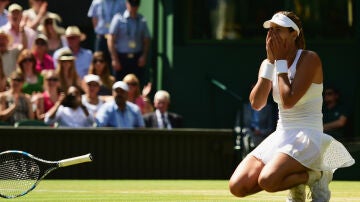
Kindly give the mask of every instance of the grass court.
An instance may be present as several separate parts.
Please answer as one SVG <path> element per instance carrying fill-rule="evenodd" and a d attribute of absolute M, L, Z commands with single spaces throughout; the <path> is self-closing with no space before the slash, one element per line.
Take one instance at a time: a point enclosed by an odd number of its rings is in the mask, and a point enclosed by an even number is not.
<path fill-rule="evenodd" d="M 235 201 L 248 202 L 284 202 L 287 195 L 287 191 L 272 193 L 263 192 L 241 199 L 232 196 L 228 189 L 228 180 L 43 180 L 35 189 L 26 195 L 15 199 L 0 199 L 2 201 L 8 200 L 15 201 L 22 201 L 71 202 L 92 202 L 96 201 L 107 202 L 124 202 L 128 201 L 145 202 L 159 201 L 168 202 L 179 202 L 183 201 L 190 202 L 206 201 L 219 202 Z M 330 185 L 332 192 L 331 202 L 360 202 L 360 182 L 354 181 L 333 181 Z M 309 198 L 307 201 L 311 201 Z"/>

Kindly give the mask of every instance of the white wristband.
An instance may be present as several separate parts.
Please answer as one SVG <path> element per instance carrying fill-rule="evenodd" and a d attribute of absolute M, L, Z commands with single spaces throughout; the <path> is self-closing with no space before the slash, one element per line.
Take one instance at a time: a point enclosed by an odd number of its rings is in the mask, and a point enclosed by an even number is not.
<path fill-rule="evenodd" d="M 269 80 L 272 81 L 273 79 L 274 65 L 269 62 L 268 60 L 264 60 L 261 65 L 260 68 L 259 77 L 261 77 Z"/>
<path fill-rule="evenodd" d="M 288 73 L 288 71 L 287 60 L 275 60 L 275 64 L 274 62 L 275 66 L 276 72 L 279 76 L 279 74 Z"/>

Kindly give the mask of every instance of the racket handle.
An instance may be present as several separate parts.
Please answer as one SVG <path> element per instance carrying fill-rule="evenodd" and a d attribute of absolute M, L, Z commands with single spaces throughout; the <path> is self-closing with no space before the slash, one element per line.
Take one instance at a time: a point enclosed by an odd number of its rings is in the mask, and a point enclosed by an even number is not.
<path fill-rule="evenodd" d="M 76 157 L 60 160 L 58 163 L 59 167 L 64 167 L 72 165 L 77 164 L 88 162 L 91 162 L 92 161 L 92 157 L 90 153 L 88 154 Z"/>

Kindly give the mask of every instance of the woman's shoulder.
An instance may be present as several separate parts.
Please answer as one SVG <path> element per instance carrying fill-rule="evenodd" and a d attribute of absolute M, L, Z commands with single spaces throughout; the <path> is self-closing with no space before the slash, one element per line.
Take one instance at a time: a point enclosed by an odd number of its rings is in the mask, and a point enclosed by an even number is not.
<path fill-rule="evenodd" d="M 317 54 L 318 53 L 312 50 L 302 50 L 301 57 L 307 59 L 320 59 L 319 55 Z"/>
<path fill-rule="evenodd" d="M 315 51 L 309 50 L 303 50 L 301 54 L 300 60 L 303 65 L 304 63 L 304 66 L 314 66 L 321 67 L 321 60 L 319 56 Z"/>

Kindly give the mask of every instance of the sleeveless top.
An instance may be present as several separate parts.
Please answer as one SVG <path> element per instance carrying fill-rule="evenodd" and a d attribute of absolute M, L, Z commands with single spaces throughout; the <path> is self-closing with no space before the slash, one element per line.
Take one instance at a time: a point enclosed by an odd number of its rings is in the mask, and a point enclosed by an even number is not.
<path fill-rule="evenodd" d="M 276 73 L 274 74 L 273 85 L 273 97 L 274 101 L 278 104 L 279 116 L 277 126 L 279 129 L 302 128 L 308 128 L 323 131 L 322 112 L 322 96 L 323 84 L 312 83 L 309 88 L 303 96 L 295 105 L 295 106 L 289 109 L 284 109 L 280 98 L 278 82 Z M 297 64 L 301 55 L 302 51 L 300 48 L 297 52 L 295 59 L 293 63 L 288 70 L 288 75 L 290 82 L 292 82 L 296 73 Z"/>
<path fill-rule="evenodd" d="M 29 110 L 28 105 L 25 97 L 23 96 L 19 96 L 17 105 L 14 112 L 6 121 L 7 122 L 11 124 L 15 124 L 16 122 L 29 119 L 28 115 L 30 108 Z M 6 106 L 8 107 L 15 102 L 14 101 L 13 96 L 8 94 L 7 96 L 6 94 Z"/>

